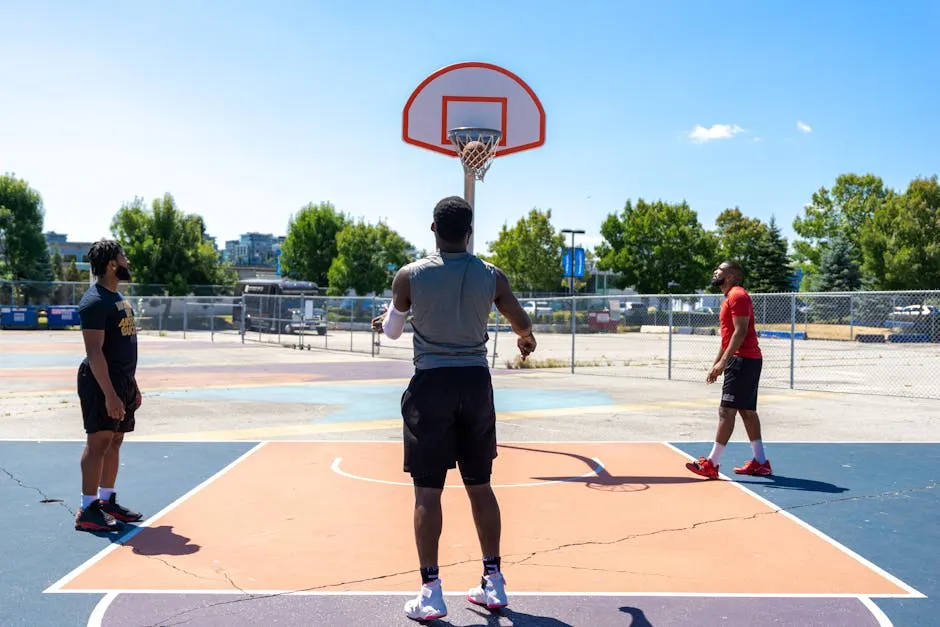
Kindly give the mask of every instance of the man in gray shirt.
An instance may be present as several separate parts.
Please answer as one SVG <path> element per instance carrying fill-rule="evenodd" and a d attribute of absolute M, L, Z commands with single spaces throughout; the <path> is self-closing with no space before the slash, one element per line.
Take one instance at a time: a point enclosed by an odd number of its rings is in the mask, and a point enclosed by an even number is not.
<path fill-rule="evenodd" d="M 493 303 L 508 320 L 518 337 L 517 345 L 524 359 L 536 349 L 531 320 L 516 298 L 503 271 L 466 251 L 471 233 L 472 207 L 460 197 L 445 197 L 435 206 L 432 227 L 438 251 L 399 269 L 392 283 L 393 301 L 387 312 L 373 321 L 373 329 L 393 339 L 400 337 L 410 310 L 412 318 L 415 373 L 402 397 L 404 471 L 411 474 L 415 487 L 414 527 L 423 587 L 417 597 L 405 603 L 406 616 L 421 621 L 443 618 L 447 613 L 439 576 L 438 549 L 442 526 L 441 496 L 448 470 L 458 467 L 469 498 L 483 557 L 483 574 L 480 584 L 468 591 L 468 601 L 495 610 L 508 604 L 500 562 L 501 519 L 499 505 L 490 484 L 493 460 L 497 457 L 496 419 L 491 378 L 487 361 L 488 321 Z"/>

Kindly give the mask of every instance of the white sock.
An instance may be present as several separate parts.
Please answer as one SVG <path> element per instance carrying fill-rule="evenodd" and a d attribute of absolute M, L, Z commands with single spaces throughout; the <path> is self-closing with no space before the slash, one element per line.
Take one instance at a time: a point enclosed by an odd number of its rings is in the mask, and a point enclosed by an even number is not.
<path fill-rule="evenodd" d="M 762 442 L 760 439 L 751 441 L 751 444 L 754 455 L 754 457 L 757 461 L 757 462 L 762 464 L 766 462 L 766 458 Z"/>
<path fill-rule="evenodd" d="M 720 457 L 725 447 L 726 446 L 714 441 L 712 449 L 707 458 L 712 461 L 716 465 L 718 465 Z"/>
<path fill-rule="evenodd" d="M 81 508 L 84 509 L 88 508 L 94 501 L 98 500 L 98 496 L 94 494 L 90 495 L 82 494 L 81 501 Z"/>
<path fill-rule="evenodd" d="M 98 487 L 98 498 L 105 501 L 109 500 L 110 496 L 115 492 L 115 488 L 108 488 Z"/>

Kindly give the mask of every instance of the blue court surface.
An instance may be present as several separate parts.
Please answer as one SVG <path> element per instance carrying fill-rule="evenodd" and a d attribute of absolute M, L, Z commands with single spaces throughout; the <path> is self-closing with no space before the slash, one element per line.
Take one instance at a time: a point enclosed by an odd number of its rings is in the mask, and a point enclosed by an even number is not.
<path fill-rule="evenodd" d="M 915 598 L 873 598 L 882 613 L 880 625 L 917 626 L 933 624 L 940 611 L 940 530 L 937 482 L 940 471 L 940 444 L 881 444 L 767 443 L 768 455 L 779 475 L 771 478 L 732 477 L 733 481 L 788 512 L 916 591 Z M 86 626 L 103 594 L 43 592 L 115 540 L 72 530 L 73 515 L 79 499 L 79 460 L 82 442 L 36 442 L 0 441 L 0 523 L 9 531 L 0 538 L 0 624 L 7 626 Z M 124 446 L 118 487 L 125 503 L 150 517 L 169 506 L 251 449 L 257 442 L 128 442 Z M 722 458 L 723 473 L 750 456 L 747 444 L 731 443 Z M 709 443 L 683 443 L 673 445 L 694 457 L 707 452 Z M 172 551 L 205 541 L 197 538 L 171 537 L 166 540 Z M 742 565 L 741 577 L 761 578 L 760 564 Z M 260 520 L 285 513 L 245 511 L 244 515 Z M 569 623 L 555 620 L 531 624 L 564 625 Z M 716 559 L 721 559 L 721 547 L 715 547 Z M 629 500 L 631 492 L 624 491 L 622 497 Z"/>

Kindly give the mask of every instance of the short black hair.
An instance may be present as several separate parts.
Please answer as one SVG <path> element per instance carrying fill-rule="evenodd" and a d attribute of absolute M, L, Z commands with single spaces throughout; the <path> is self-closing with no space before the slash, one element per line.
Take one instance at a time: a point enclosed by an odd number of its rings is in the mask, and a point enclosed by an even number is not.
<path fill-rule="evenodd" d="M 96 277 L 103 277 L 107 269 L 108 264 L 119 256 L 123 251 L 122 247 L 117 241 L 113 240 L 102 239 L 93 243 L 86 256 L 91 267 L 91 271 Z"/>
<path fill-rule="evenodd" d="M 473 214 L 472 208 L 468 202 L 459 196 L 450 196 L 439 201 L 435 207 L 433 216 L 437 234 L 445 241 L 449 243 L 458 243 L 464 240 L 470 231 Z"/>
<path fill-rule="evenodd" d="M 740 263 L 732 259 L 728 259 L 719 264 L 725 266 L 727 271 L 729 270 L 738 277 L 739 281 L 743 282 L 745 274 L 743 268 Z"/>

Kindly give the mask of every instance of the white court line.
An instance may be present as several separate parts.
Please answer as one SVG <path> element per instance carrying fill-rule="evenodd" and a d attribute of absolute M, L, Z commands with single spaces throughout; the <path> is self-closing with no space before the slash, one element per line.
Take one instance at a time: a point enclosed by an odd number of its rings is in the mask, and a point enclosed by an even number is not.
<path fill-rule="evenodd" d="M 859 596 L 858 599 L 872 614 L 878 623 L 879 627 L 893 627 L 893 623 L 890 619 L 884 612 L 871 598 L 867 597 Z"/>
<path fill-rule="evenodd" d="M 241 455 L 211 476 L 178 498 L 158 512 L 139 524 L 118 542 L 113 542 L 44 590 L 43 593 L 57 593 L 64 592 L 61 588 L 83 573 L 106 556 L 121 547 L 128 541 L 172 510 L 202 490 L 228 472 L 241 462 L 264 446 L 263 442 L 256 445 Z M 109 590 L 105 592 L 113 592 Z"/>
<path fill-rule="evenodd" d="M 787 593 L 695 592 L 624 591 L 604 592 L 567 591 L 559 592 L 523 591 L 514 591 L 510 594 L 515 597 L 594 597 L 601 598 L 624 597 L 686 598 L 803 599 L 857 599 L 862 601 L 873 598 L 911 598 L 905 594 L 878 593 L 870 595 L 860 595 L 856 593 Z M 228 589 L 73 589 L 60 591 L 64 594 L 160 595 L 255 596 L 301 596 L 324 597 L 396 596 L 414 597 L 416 591 L 336 591 L 256 590 L 250 589 L 240 590 Z M 447 591 L 443 595 L 465 598 L 467 592 Z"/>
<path fill-rule="evenodd" d="M 591 460 L 596 464 L 595 468 L 581 475 L 555 480 L 524 483 L 512 484 L 493 484 L 491 488 L 503 488 L 536 487 L 574 481 L 596 475 L 605 468 L 602 461 L 595 457 Z M 331 468 L 335 473 L 351 479 L 386 485 L 403 486 L 403 487 L 414 488 L 414 484 L 410 482 L 402 482 L 378 479 L 356 475 L 346 472 L 339 468 L 343 458 L 337 457 L 332 463 Z M 445 485 L 445 489 L 465 489 L 464 485 Z"/>
<path fill-rule="evenodd" d="M 908 591 L 907 598 L 928 598 L 924 594 L 860 555 L 796 516 L 722 473 L 718 475 L 729 484 L 757 500 L 779 514 L 784 516 L 857 561 L 899 587 Z M 698 459 L 667 442 L 663 442 L 664 445 L 684 457 L 692 461 Z M 879 596 L 877 595 L 865 595 L 869 596 Z"/>
<path fill-rule="evenodd" d="M 87 627 L 101 627 L 104 618 L 108 608 L 117 597 L 119 593 L 115 592 L 108 592 L 96 605 L 89 617 L 87 624 Z"/>

